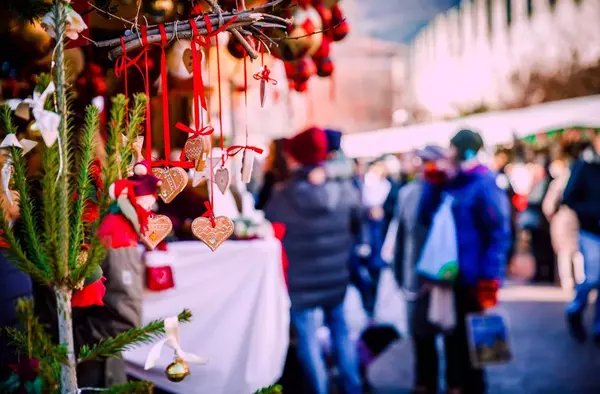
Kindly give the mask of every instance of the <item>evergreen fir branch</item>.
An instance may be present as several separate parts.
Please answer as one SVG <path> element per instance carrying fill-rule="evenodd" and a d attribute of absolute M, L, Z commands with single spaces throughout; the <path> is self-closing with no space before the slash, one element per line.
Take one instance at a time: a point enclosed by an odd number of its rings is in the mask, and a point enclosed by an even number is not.
<path fill-rule="evenodd" d="M 69 266 L 70 270 L 74 270 L 77 266 L 77 258 L 80 252 L 84 237 L 84 225 L 83 218 L 86 202 L 89 198 L 89 194 L 93 191 L 92 183 L 90 173 L 90 169 L 93 159 L 93 154 L 95 147 L 95 134 L 98 126 L 99 118 L 99 109 L 92 105 L 86 108 L 86 113 L 83 127 L 80 138 L 80 147 L 78 164 L 79 168 L 79 172 L 77 182 L 77 197 L 74 203 L 73 210 L 73 217 L 71 223 L 71 243 L 69 253 Z M 78 283 L 77 279 L 74 283 Z"/>
<path fill-rule="evenodd" d="M 132 381 L 125 384 L 114 386 L 103 391 L 104 393 L 115 394 L 152 394 L 154 386 L 153 383 L 145 381 Z M 81 391 L 85 394 L 85 389 Z"/>
<path fill-rule="evenodd" d="M 120 147 L 122 144 L 122 138 L 125 120 L 125 116 L 127 100 L 124 95 L 120 94 L 112 99 L 112 105 L 108 130 L 109 134 L 106 146 L 106 153 L 107 157 L 105 167 L 103 172 L 104 180 L 104 184 L 107 189 L 114 182 L 121 177 L 120 172 L 122 172 L 121 166 Z M 103 213 L 101 209 L 101 214 Z"/>
<path fill-rule="evenodd" d="M 281 385 L 273 385 L 266 387 L 256 391 L 254 394 L 281 394 L 283 393 L 283 389 Z"/>
<path fill-rule="evenodd" d="M 41 284 L 51 285 L 50 284 L 53 278 L 51 274 L 45 271 L 29 260 L 29 259 L 15 235 L 12 228 L 10 228 L 3 214 L 0 214 L 0 228 L 3 232 L 2 237 L 10 247 L 4 251 L 8 256 L 9 261 L 21 271 L 28 274 L 32 279 Z"/>
<path fill-rule="evenodd" d="M 94 345 L 91 347 L 85 345 L 81 348 L 78 362 L 80 363 L 84 361 L 106 357 L 114 356 L 139 344 L 154 342 L 160 335 L 165 335 L 164 320 L 155 320 L 142 327 L 137 327 L 122 333 L 115 337 Z M 184 309 L 178 316 L 179 322 L 190 322 L 192 314 L 188 309 Z"/>
<path fill-rule="evenodd" d="M 51 359 L 59 363 L 63 363 L 67 361 L 66 350 L 62 346 L 53 344 L 52 339 L 46 332 L 47 326 L 40 323 L 38 318 L 35 313 L 32 299 L 22 298 L 17 301 L 16 306 L 17 316 L 20 323 L 27 328 L 27 333 L 30 337 L 25 347 L 19 346 L 26 352 L 31 351 L 31 356 L 37 358 L 38 360 Z M 22 333 L 24 331 L 16 330 Z"/>
<path fill-rule="evenodd" d="M 53 78 L 56 84 L 56 106 L 55 111 L 62 116 L 58 128 L 59 138 L 57 142 L 59 150 L 62 155 L 62 170 L 58 177 L 57 194 L 58 232 L 57 236 L 56 255 L 57 262 L 56 277 L 59 280 L 63 280 L 67 275 L 69 263 L 69 248 L 70 234 L 71 202 L 72 197 L 69 173 L 71 166 L 69 152 L 70 138 L 68 134 L 69 128 L 69 100 L 66 89 L 67 73 L 65 65 L 65 38 L 61 37 L 58 41 L 55 47 L 55 60 L 60 66 L 54 68 L 55 73 Z M 53 8 L 54 20 L 58 31 L 62 31 L 66 24 L 66 13 L 62 12 L 63 8 L 55 5 Z"/>
<path fill-rule="evenodd" d="M 20 19 L 25 21 L 32 22 L 43 17 L 50 9 L 50 4 L 43 0 L 7 0 L 7 3 L 5 5 L 10 13 Z"/>
<path fill-rule="evenodd" d="M 147 107 L 147 98 L 145 94 L 141 93 L 138 93 L 133 95 L 133 108 L 130 110 L 128 127 L 126 131 L 126 138 L 127 142 L 126 146 L 121 147 L 121 163 L 130 163 L 133 155 L 133 151 L 132 146 L 141 131 L 142 125 L 145 118 L 145 114 Z M 121 175 L 122 176 L 126 176 L 126 173 Z"/>
<path fill-rule="evenodd" d="M 45 252 L 48 257 L 48 263 L 49 267 L 52 272 L 57 272 L 57 266 L 58 258 L 56 254 L 56 250 L 58 242 L 58 234 L 60 230 L 58 226 L 58 214 L 57 185 L 56 181 L 59 168 L 59 155 L 57 147 L 55 146 L 50 148 L 45 147 L 42 156 L 42 163 L 43 171 L 41 181 L 41 187 L 42 193 L 40 199 L 41 203 L 43 234 L 42 233 L 43 244 Z"/>
<path fill-rule="evenodd" d="M 11 147 L 11 154 L 14 170 L 14 174 L 13 178 L 15 187 L 19 195 L 19 201 L 21 220 L 23 224 L 22 234 L 26 243 L 31 261 L 44 271 L 49 272 L 49 268 L 46 263 L 46 257 L 42 248 L 36 221 L 36 212 L 29 186 L 27 182 L 27 177 L 26 164 L 19 148 Z M 12 112 L 9 106 L 3 106 L 0 110 L 0 117 L 7 134 L 13 134 L 17 131 L 12 122 Z"/>

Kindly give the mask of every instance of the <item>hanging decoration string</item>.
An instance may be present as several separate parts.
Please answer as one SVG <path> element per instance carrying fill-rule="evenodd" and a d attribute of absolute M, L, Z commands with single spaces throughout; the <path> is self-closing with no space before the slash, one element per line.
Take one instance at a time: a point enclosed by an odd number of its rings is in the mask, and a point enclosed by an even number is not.
<path fill-rule="evenodd" d="M 264 46 L 261 41 L 260 45 L 261 57 L 261 71 L 253 75 L 254 79 L 260 81 L 260 100 L 261 108 L 264 107 L 266 94 L 266 86 L 268 82 L 274 85 L 277 85 L 277 81 L 270 77 L 271 71 L 264 63 Z"/>
<path fill-rule="evenodd" d="M 225 153 L 224 144 L 223 129 L 222 94 L 220 62 L 220 58 L 219 37 L 215 35 L 216 47 L 217 64 L 218 92 L 218 106 L 219 114 L 220 136 L 220 143 L 222 167 L 225 165 Z M 207 24 L 207 29 L 210 34 L 210 30 Z"/>
<path fill-rule="evenodd" d="M 248 88 L 247 71 L 247 56 L 244 50 L 244 61 L 243 65 L 244 75 L 244 94 L 245 116 L 245 146 L 235 145 L 231 146 L 227 149 L 226 154 L 227 158 L 232 157 L 239 153 L 244 151 L 247 149 L 255 152 L 261 154 L 264 150 L 253 146 L 248 145 L 249 138 L 248 123 L 248 97 L 247 92 Z"/>
<path fill-rule="evenodd" d="M 210 221 L 213 228 L 216 227 L 216 223 L 212 206 L 211 202 L 207 201 L 206 200 L 204 204 L 206 209 L 207 210 L 203 213 L 202 217 L 206 217 L 209 218 Z"/>
<path fill-rule="evenodd" d="M 151 105 L 149 75 L 149 63 L 148 54 L 149 50 L 147 29 L 147 25 L 142 25 L 142 39 L 143 49 L 145 68 L 145 79 L 144 83 L 145 87 L 145 92 L 147 99 L 146 118 L 145 120 L 146 124 L 145 133 L 146 153 L 146 157 L 151 167 L 152 159 L 152 130 L 151 109 Z"/>
<path fill-rule="evenodd" d="M 167 44 L 167 37 L 164 25 L 161 24 L 158 26 L 161 38 L 161 83 L 162 105 L 163 127 L 164 148 L 165 160 L 164 166 L 169 166 L 170 154 L 170 137 L 169 114 L 169 107 L 167 79 L 166 53 L 165 48 Z"/>

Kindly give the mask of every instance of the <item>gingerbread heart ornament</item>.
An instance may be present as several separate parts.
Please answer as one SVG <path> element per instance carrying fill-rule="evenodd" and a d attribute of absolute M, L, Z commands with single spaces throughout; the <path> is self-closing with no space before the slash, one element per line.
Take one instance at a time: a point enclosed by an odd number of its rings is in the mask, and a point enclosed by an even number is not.
<path fill-rule="evenodd" d="M 198 137 L 194 138 L 189 138 L 186 142 L 184 148 L 187 158 L 194 161 L 200 159 L 204 151 L 204 141 L 202 137 Z"/>
<path fill-rule="evenodd" d="M 218 189 L 220 190 L 222 194 L 225 194 L 226 189 L 229 184 L 229 173 L 227 169 L 225 168 L 220 168 L 222 169 L 218 169 L 215 173 L 215 177 L 214 181 L 217 185 Z"/>
<path fill-rule="evenodd" d="M 141 241 L 151 250 L 155 249 L 171 232 L 173 228 L 172 223 L 168 216 L 162 215 L 155 215 L 148 218 L 148 227 L 145 233 L 141 235 Z"/>
<path fill-rule="evenodd" d="M 203 217 L 196 218 L 192 223 L 192 231 L 195 236 L 206 244 L 213 252 L 229 238 L 233 234 L 234 228 L 234 224 L 228 217 L 222 216 L 215 217 L 215 226 L 213 227 L 209 218 Z"/>
<path fill-rule="evenodd" d="M 183 53 L 183 58 L 182 56 L 183 63 L 187 71 L 191 74 L 193 73 L 193 60 L 192 53 L 191 49 L 187 48 Z"/>
<path fill-rule="evenodd" d="M 162 180 L 162 184 L 160 188 L 159 195 L 165 203 L 170 203 L 187 185 L 188 181 L 188 177 L 187 173 L 184 169 L 176 167 L 167 169 L 155 168 L 152 171 L 155 176 Z"/>

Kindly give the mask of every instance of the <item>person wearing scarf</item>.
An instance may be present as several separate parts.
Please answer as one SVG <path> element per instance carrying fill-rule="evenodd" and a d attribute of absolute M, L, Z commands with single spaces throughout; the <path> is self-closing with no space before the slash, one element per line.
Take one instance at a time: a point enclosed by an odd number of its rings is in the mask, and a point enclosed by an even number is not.
<path fill-rule="evenodd" d="M 504 275 L 507 256 L 511 245 L 510 214 L 509 202 L 505 192 L 497 186 L 495 174 L 480 163 L 477 157 L 479 151 L 483 146 L 483 140 L 479 134 L 470 130 L 461 130 L 450 140 L 449 161 L 443 172 L 447 177 L 447 181 L 439 185 L 429 181 L 425 184 L 418 211 L 418 219 L 421 225 L 429 227 L 445 193 L 453 198 L 452 211 L 455 219 L 459 268 L 458 276 L 452 287 L 454 298 L 456 323 L 453 329 L 445 331 L 446 365 L 446 382 L 449 393 L 465 393 L 482 394 L 486 392 L 485 374 L 483 370 L 475 367 L 471 364 L 467 337 L 466 314 L 483 311 L 497 304 L 497 294 Z M 427 386 L 420 388 L 424 394 L 432 391 L 431 385 L 437 385 L 437 375 Z M 432 361 L 437 359 L 437 350 L 432 346 L 429 350 Z"/>

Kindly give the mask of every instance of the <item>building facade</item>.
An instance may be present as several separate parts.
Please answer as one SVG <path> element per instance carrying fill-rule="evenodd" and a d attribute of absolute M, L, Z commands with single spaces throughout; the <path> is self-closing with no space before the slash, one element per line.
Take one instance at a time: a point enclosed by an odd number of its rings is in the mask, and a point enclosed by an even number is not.
<path fill-rule="evenodd" d="M 409 47 L 407 62 L 407 84 L 410 108 L 414 113 L 421 112 L 427 114 L 419 120 L 428 120 L 454 117 L 477 108 L 499 109 L 516 100 L 523 94 L 523 86 L 533 73 L 558 73 L 572 67 L 574 62 L 582 66 L 595 64 L 600 58 L 600 0 L 463 0 L 459 6 L 439 15 L 419 33 Z"/>

